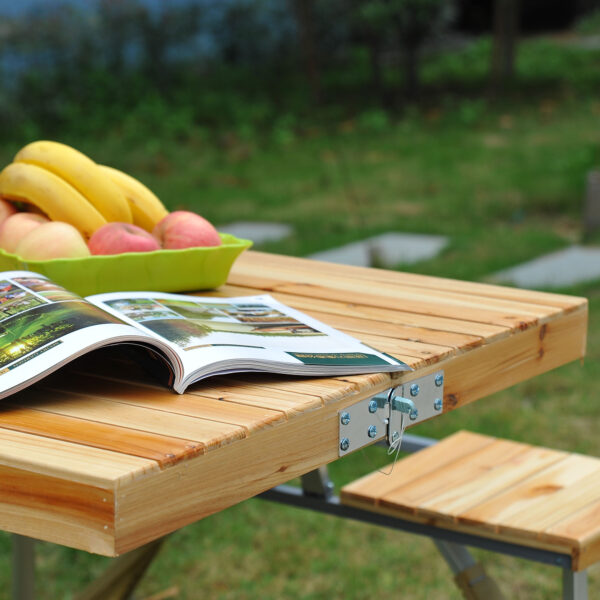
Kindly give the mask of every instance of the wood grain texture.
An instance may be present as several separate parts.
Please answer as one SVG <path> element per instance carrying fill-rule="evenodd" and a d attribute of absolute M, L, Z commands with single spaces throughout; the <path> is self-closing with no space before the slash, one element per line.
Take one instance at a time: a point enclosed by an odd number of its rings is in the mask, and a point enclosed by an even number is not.
<path fill-rule="evenodd" d="M 378 270 L 348 267 L 248 251 L 234 264 L 228 284 L 210 294 L 224 296 L 272 293 L 277 299 L 403 360 L 415 370 L 409 373 L 307 378 L 260 374 L 241 374 L 216 377 L 192 385 L 184 395 L 173 394 L 120 351 L 106 350 L 84 357 L 5 402 L 0 413 L 0 467 L 8 469 L 11 490 L 0 501 L 0 526 L 10 522 L 13 531 L 109 555 L 119 554 L 338 458 L 338 410 L 394 386 L 440 369 L 445 369 L 444 413 L 585 355 L 587 302 L 581 298 Z M 458 526 L 454 519 L 485 500 L 472 484 L 473 477 L 481 477 L 498 491 L 527 479 L 531 472 L 557 458 L 524 446 L 508 449 L 482 436 L 455 437 L 451 451 L 433 461 L 415 457 L 411 480 L 403 491 L 419 503 L 419 510 L 405 509 L 411 519 L 427 519 L 442 506 L 450 507 L 446 527 Z M 555 548 L 582 524 L 563 514 L 536 543 Z M 478 451 L 481 461 L 464 470 L 449 463 Z M 435 484 L 433 465 L 447 464 L 452 474 L 440 486 Z M 90 499 L 89 512 L 76 503 L 77 490 Z M 583 521 L 594 519 L 595 511 L 579 502 Z M 353 492 L 356 503 L 369 501 L 357 483 Z M 594 556 L 596 548 L 592 539 L 580 555 Z M 48 485 L 49 504 L 44 515 L 44 491 Z M 390 499 L 399 493 L 388 479 Z M 489 528 L 484 535 L 500 536 L 498 529 Z M 391 510 L 380 501 L 379 510 Z M 458 484 L 454 493 L 449 483 Z"/>
<path fill-rule="evenodd" d="M 340 495 L 343 503 L 388 515 L 418 520 L 440 527 L 533 547 L 552 548 L 571 555 L 574 570 L 582 570 L 600 559 L 600 459 L 460 431 L 434 446 L 400 461 L 388 477 L 378 471 L 344 487 Z"/>

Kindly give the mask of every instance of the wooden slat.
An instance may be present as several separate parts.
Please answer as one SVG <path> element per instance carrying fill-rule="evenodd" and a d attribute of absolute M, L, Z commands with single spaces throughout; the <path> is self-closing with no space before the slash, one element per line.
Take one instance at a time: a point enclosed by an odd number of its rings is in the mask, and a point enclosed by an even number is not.
<path fill-rule="evenodd" d="M 556 309 L 515 303 L 504 306 L 489 307 L 483 300 L 476 298 L 439 295 L 437 298 L 426 291 L 413 292 L 396 288 L 392 286 L 379 287 L 374 290 L 351 281 L 329 282 L 333 287 L 311 283 L 295 282 L 267 278 L 263 276 L 258 280 L 250 276 L 238 274 L 232 280 L 233 284 L 251 286 L 256 283 L 262 291 L 271 292 L 282 292 L 305 296 L 316 296 L 327 300 L 344 301 L 350 296 L 355 303 L 382 308 L 391 308 L 397 310 L 405 310 L 417 313 L 464 320 L 467 315 L 471 321 L 522 329 L 556 313 Z"/>
<path fill-rule="evenodd" d="M 441 361 L 435 365 L 418 371 L 421 376 L 439 369 L 445 370 L 444 399 L 444 412 L 458 407 L 577 359 L 585 355 L 587 320 L 587 306 L 578 311 L 571 312 L 554 322 L 534 327 L 492 344 L 476 348 L 470 352 L 460 354 Z"/>
<path fill-rule="evenodd" d="M 582 493 L 587 481 L 592 481 L 597 493 L 600 470 L 600 465 L 597 459 L 575 455 L 566 455 L 563 459 L 520 483 L 465 511 L 458 516 L 459 522 L 474 526 L 501 532 L 507 531 L 525 537 L 537 538 L 541 532 L 563 518 L 565 514 L 556 514 L 556 510 L 571 512 L 578 509 L 570 502 Z M 569 493 L 569 502 L 561 504 L 560 499 L 564 499 L 563 488 L 567 488 Z"/>
<path fill-rule="evenodd" d="M 88 421 L 102 423 L 128 429 L 177 438 L 202 444 L 206 452 L 246 436 L 246 431 L 241 427 L 229 424 L 162 411 L 111 401 L 101 397 L 77 394 L 46 389 L 31 389 L 21 392 L 22 401 L 34 404 L 36 409 L 48 412 L 77 418 L 83 421 L 82 427 L 86 426 Z M 127 436 L 123 439 L 127 444 Z"/>
<path fill-rule="evenodd" d="M 454 462 L 476 451 L 484 449 L 493 442 L 488 437 L 470 432 L 460 431 L 446 438 L 443 445 L 437 444 L 427 448 L 402 460 L 396 467 L 401 470 L 400 477 L 405 484 L 409 484 L 446 468 Z M 347 485 L 341 491 L 341 498 L 345 503 L 352 498 L 354 505 L 360 501 L 367 505 L 378 505 L 381 498 L 391 494 L 398 486 L 398 472 L 392 471 L 392 476 L 388 476 L 383 473 L 391 471 L 389 466 L 380 472 L 370 474 Z"/>
<path fill-rule="evenodd" d="M 443 512 L 444 516 L 453 520 L 469 509 L 478 505 L 510 487 L 514 486 L 565 457 L 565 453 L 543 448 L 510 442 L 515 449 L 502 459 L 492 464 L 475 478 L 455 482 L 445 487 L 441 487 L 434 496 L 420 501 L 419 506 L 419 512 L 423 514 L 438 512 Z"/>
<path fill-rule="evenodd" d="M 578 540 L 577 551 L 575 555 L 576 563 L 573 568 L 580 571 L 600 561 L 600 497 L 545 530 L 540 537 L 549 542 L 570 543 L 571 540 Z"/>
<path fill-rule="evenodd" d="M 0 428 L 0 464 L 22 470 L 33 475 L 41 474 L 67 480 L 77 484 L 88 485 L 107 489 L 126 481 L 133 480 L 160 470 L 159 465 L 154 461 L 129 455 L 66 442 L 43 436 L 39 436 Z"/>
<path fill-rule="evenodd" d="M 483 343 L 483 339 L 477 336 L 417 327 L 409 327 L 388 322 L 382 321 L 369 320 L 346 315 L 335 315 L 318 311 L 309 311 L 311 316 L 337 329 L 345 331 L 355 337 L 365 334 L 374 335 L 426 345 L 445 348 L 462 349 L 473 348 Z"/>
<path fill-rule="evenodd" d="M 204 451 L 203 444 L 179 438 L 165 436 L 89 421 L 83 424 L 79 417 L 67 416 L 29 408 L 16 407 L 13 402 L 6 402 L 0 413 L 0 428 L 28 433 L 50 438 L 113 451 L 156 461 L 162 467 Z"/>
<path fill-rule="evenodd" d="M 454 289 L 443 289 L 430 283 L 427 287 L 416 285 L 402 285 L 401 280 L 403 274 L 390 283 L 391 277 L 378 281 L 372 287 L 376 289 L 378 295 L 387 299 L 397 295 L 405 301 L 422 300 L 429 303 L 433 298 L 441 304 L 456 304 L 484 310 L 483 314 L 490 314 L 487 309 L 497 309 L 504 312 L 541 317 L 557 313 L 556 308 L 563 308 L 555 305 L 549 306 L 524 300 L 525 293 L 518 299 L 509 299 L 496 295 L 479 296 L 471 291 L 465 291 L 459 282 L 454 282 Z M 328 287 L 354 293 L 364 291 L 367 285 L 357 277 L 351 278 L 343 274 L 343 270 L 329 269 L 326 263 L 312 261 L 310 269 L 283 267 L 262 264 L 258 278 L 259 286 L 264 289 L 276 289 L 280 291 L 289 284 L 293 286 Z M 237 264 L 229 279 L 230 283 L 243 285 L 257 275 L 256 266 L 246 266 L 243 261 Z M 567 307 L 576 307 L 577 302 L 571 298 Z"/>
<path fill-rule="evenodd" d="M 521 531 L 543 531 L 572 513 L 587 505 L 598 496 L 600 488 L 600 462 L 595 458 L 569 454 L 567 458 L 534 477 L 527 480 L 495 498 L 463 513 L 460 518 L 471 519 L 485 518 L 488 523 L 496 523 L 503 529 L 517 529 Z M 498 504 L 502 500 L 506 503 L 500 510 Z"/>
<path fill-rule="evenodd" d="M 329 315 L 337 315 L 344 314 L 369 321 L 385 323 L 399 327 L 405 328 L 409 339 L 414 336 L 428 336 L 430 331 L 435 334 L 447 334 L 448 345 L 463 346 L 477 345 L 478 341 L 488 341 L 508 335 L 511 330 L 506 326 L 499 326 L 453 318 L 447 318 L 357 304 L 350 301 L 342 302 L 290 294 L 275 293 L 270 295 L 283 303 L 308 314 L 319 313 L 322 317 L 315 317 L 329 324 Z M 223 297 L 252 295 L 256 294 L 257 289 L 231 285 L 227 284 L 215 292 L 210 292 L 211 296 Z"/>
<path fill-rule="evenodd" d="M 505 440 L 492 440 L 489 444 L 464 456 L 460 457 L 441 468 L 435 468 L 432 472 L 400 485 L 378 499 L 381 504 L 414 511 L 420 509 L 422 505 L 426 505 L 428 500 L 434 500 L 438 495 L 452 486 L 460 486 L 472 481 L 496 465 L 502 465 L 524 450 L 521 446 Z"/>
<path fill-rule="evenodd" d="M 80 483 L 38 472 L 34 478 L 28 472 L 12 467 L 0 465 L 0 528 L 6 531 L 76 547 L 92 552 L 109 555 L 114 553 L 114 492 L 110 489 L 106 489 Z"/>
<path fill-rule="evenodd" d="M 141 386 L 126 382 L 113 380 L 91 374 L 86 375 L 71 371 L 67 373 L 57 372 L 39 384 L 39 389 L 67 390 L 73 393 L 98 397 L 113 401 L 192 417 L 218 421 L 242 427 L 248 432 L 285 420 L 285 413 L 281 410 L 273 410 L 230 401 L 188 394 L 177 394 L 170 390 L 153 386 Z"/>
<path fill-rule="evenodd" d="M 462 292 L 485 297 L 501 298 L 542 305 L 546 305 L 566 309 L 576 308 L 583 299 L 571 296 L 481 283 L 454 280 L 446 278 L 380 269 L 359 267 L 348 265 L 341 265 L 323 262 L 319 264 L 319 268 L 322 273 L 329 275 L 341 275 L 353 279 L 376 283 L 391 283 L 401 286 L 415 286 L 431 289 Z M 232 270 L 234 275 L 239 269 L 244 271 L 248 268 L 256 270 L 258 264 L 261 271 L 266 267 L 295 271 L 311 271 L 315 270 L 315 261 L 309 259 L 285 256 L 254 251 L 250 251 L 243 254 L 236 262 Z"/>

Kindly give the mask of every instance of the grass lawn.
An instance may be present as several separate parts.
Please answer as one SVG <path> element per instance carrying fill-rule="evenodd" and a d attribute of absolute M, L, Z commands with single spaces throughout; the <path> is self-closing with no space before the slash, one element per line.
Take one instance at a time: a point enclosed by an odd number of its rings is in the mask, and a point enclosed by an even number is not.
<path fill-rule="evenodd" d="M 492 272 L 581 240 L 581 218 L 586 172 L 600 163 L 600 101 L 566 95 L 513 107 L 492 108 L 467 119 L 459 108 L 437 107 L 393 121 L 355 119 L 305 130 L 300 136 L 265 141 L 234 134 L 213 139 L 192 131 L 184 141 L 155 138 L 134 146 L 116 130 L 99 139 L 64 139 L 102 162 L 131 172 L 152 187 L 171 209 L 184 207 L 196 210 L 217 224 L 240 220 L 260 220 L 290 223 L 296 233 L 289 239 L 262 247 L 270 251 L 303 255 L 390 230 L 448 235 L 451 245 L 437 258 L 408 268 L 413 271 L 470 280 L 484 280 Z M 420 600 L 459 599 L 448 568 L 427 539 L 252 500 L 174 533 L 140 587 L 140 599 L 177 585 L 179 598 L 258 599 L 402 598 Z M 583 364 L 571 364 L 418 427 L 413 432 L 440 438 L 460 428 L 600 456 L 598 385 L 600 378 L 600 282 L 567 291 L 590 298 L 589 354 Z M 107 560 L 47 544 L 40 544 L 37 586 L 40 599 L 71 598 L 71 592 L 101 571 Z M 539 600 L 559 597 L 561 570 L 476 551 L 509 598 Z M 344 483 L 386 462 L 385 450 L 370 448 L 331 465 L 334 481 Z M 9 598 L 10 536 L 0 535 L 0 598 Z M 600 593 L 600 568 L 590 572 L 590 597 Z M 0 163 L 9 162 L 18 147 L 7 144 L 0 149 Z"/>

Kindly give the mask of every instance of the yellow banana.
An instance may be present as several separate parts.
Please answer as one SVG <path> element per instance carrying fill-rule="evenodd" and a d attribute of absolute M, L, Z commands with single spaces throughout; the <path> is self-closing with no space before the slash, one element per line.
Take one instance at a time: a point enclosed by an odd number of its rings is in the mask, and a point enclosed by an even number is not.
<path fill-rule="evenodd" d="M 108 222 L 116 221 L 131 223 L 132 217 L 128 202 L 118 186 L 100 170 L 97 164 L 88 157 L 70 146 L 52 141 L 36 141 L 27 145 L 19 151 L 15 157 L 14 162 L 32 164 L 48 170 L 62 178 L 82 194 Z"/>
<path fill-rule="evenodd" d="M 36 206 L 52 220 L 67 222 L 77 228 L 84 236 L 89 238 L 95 230 L 107 223 L 104 217 L 72 186 L 60 177 L 49 171 L 35 165 L 23 163 L 11 163 L 0 172 L 0 195 L 10 200 L 21 201 Z"/>
<path fill-rule="evenodd" d="M 168 214 L 168 211 L 156 195 L 137 179 L 117 169 L 107 166 L 99 165 L 100 169 L 118 186 L 124 194 L 129 204 L 133 218 L 133 223 L 150 232 L 158 222 Z"/>

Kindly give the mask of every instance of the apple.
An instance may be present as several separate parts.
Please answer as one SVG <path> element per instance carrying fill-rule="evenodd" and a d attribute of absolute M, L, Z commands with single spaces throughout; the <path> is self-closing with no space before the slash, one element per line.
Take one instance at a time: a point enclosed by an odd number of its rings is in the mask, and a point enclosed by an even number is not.
<path fill-rule="evenodd" d="M 16 213 L 16 209 L 12 203 L 0 197 L 0 224 L 6 220 L 10 216 Z"/>
<path fill-rule="evenodd" d="M 129 252 L 147 252 L 160 249 L 160 245 L 153 235 L 140 227 L 132 224 L 119 222 L 110 222 L 96 230 L 92 235 L 88 243 L 91 254 L 96 255 L 118 254 Z"/>
<path fill-rule="evenodd" d="M 154 228 L 152 233 L 159 241 L 162 247 L 168 249 L 174 249 L 203 246 L 217 246 L 221 244 L 221 240 L 217 231 L 211 223 L 199 215 L 192 212 L 180 210 L 172 212 L 165 216 Z"/>
<path fill-rule="evenodd" d="M 10 253 L 15 253 L 16 248 L 21 239 L 31 231 L 43 224 L 49 223 L 49 219 L 42 215 L 36 213 L 20 212 L 10 216 L 0 224 L 0 248 Z"/>
<path fill-rule="evenodd" d="M 41 224 L 27 233 L 19 242 L 14 253 L 26 260 L 43 260 L 59 258 L 75 258 L 89 256 L 90 252 L 84 239 L 80 232 L 70 224 L 58 221 L 52 221 Z"/>

